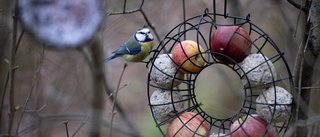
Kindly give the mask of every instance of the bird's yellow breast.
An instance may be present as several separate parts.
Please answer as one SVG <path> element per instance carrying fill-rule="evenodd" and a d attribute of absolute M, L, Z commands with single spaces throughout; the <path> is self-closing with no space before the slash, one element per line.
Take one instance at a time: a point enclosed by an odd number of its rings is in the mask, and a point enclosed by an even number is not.
<path fill-rule="evenodd" d="M 153 41 L 148 41 L 150 42 L 143 42 L 145 43 L 140 42 L 141 46 L 142 44 L 141 50 L 138 54 L 132 55 L 123 55 L 123 59 L 124 58 L 126 62 L 139 62 L 145 59 L 149 54 L 153 47 Z"/>

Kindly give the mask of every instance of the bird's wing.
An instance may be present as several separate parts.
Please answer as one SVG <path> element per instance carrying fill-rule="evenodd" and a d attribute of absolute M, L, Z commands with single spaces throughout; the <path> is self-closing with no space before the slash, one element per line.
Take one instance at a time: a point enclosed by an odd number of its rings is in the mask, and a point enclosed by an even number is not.
<path fill-rule="evenodd" d="M 141 44 L 132 37 L 127 41 L 127 42 L 119 47 L 120 48 L 113 52 L 113 53 L 122 55 L 126 54 L 133 55 L 138 54 L 141 50 Z"/>

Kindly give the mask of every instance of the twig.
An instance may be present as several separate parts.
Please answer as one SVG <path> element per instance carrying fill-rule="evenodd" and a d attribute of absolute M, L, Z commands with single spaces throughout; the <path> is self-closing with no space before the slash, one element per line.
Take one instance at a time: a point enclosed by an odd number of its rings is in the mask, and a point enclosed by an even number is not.
<path fill-rule="evenodd" d="M 3 87 L 0 98 L 1 99 L 0 104 L 0 110 L 3 110 L 3 103 L 7 87 L 9 79 L 9 74 L 10 70 L 9 69 L 6 75 L 6 78 L 5 78 Z M 20 35 L 16 46 L 15 49 L 15 54 L 17 51 L 19 46 L 22 39 L 22 37 L 24 33 L 24 28 Z M 9 37 L 8 39 L 9 35 L 7 35 L 7 36 L 3 42 L 3 43 L 0 44 L 0 45 L 5 43 L 7 39 L 8 41 Z M 2 123 L 2 111 L 0 114 L 0 123 Z M 0 128 L 1 130 L 1 126 L 0 124 Z M 1 135 L 1 131 L 0 129 L 0 133 Z"/>
<path fill-rule="evenodd" d="M 124 0 L 123 8 L 123 12 L 127 11 L 126 10 L 126 0 Z"/>
<path fill-rule="evenodd" d="M 47 105 L 48 104 L 44 104 L 43 106 L 37 109 L 31 110 L 24 110 L 24 112 L 29 113 L 33 113 L 42 111 Z"/>
<path fill-rule="evenodd" d="M 82 122 L 81 124 L 72 135 L 71 137 L 74 137 L 80 130 L 84 125 L 85 124 L 87 119 L 89 118 L 89 113 Z M 112 95 L 111 93 L 106 100 L 105 99 L 104 103 L 110 99 Z M 126 86 L 128 85 L 126 84 L 119 89 L 121 89 L 125 87 Z M 131 132 L 130 134 L 132 134 Z"/>
<path fill-rule="evenodd" d="M 43 45 L 43 47 L 42 54 L 40 59 L 40 63 L 38 68 L 35 72 L 33 78 L 31 88 L 26 100 L 24 106 L 24 108 L 21 115 L 16 129 L 16 132 L 15 136 L 18 136 L 18 133 L 21 122 L 24 115 L 26 111 L 26 107 L 28 104 L 31 96 L 33 92 L 35 86 L 38 85 L 39 80 L 38 78 L 40 74 L 40 72 L 42 68 L 43 64 L 44 52 L 45 50 L 43 49 L 45 49 Z M 41 108 L 40 109 L 41 111 Z"/>
<path fill-rule="evenodd" d="M 313 125 L 320 122 L 320 115 L 316 115 L 314 116 L 307 118 L 309 119 L 304 120 L 300 120 L 297 122 L 297 126 L 299 126 L 304 127 Z"/>
<path fill-rule="evenodd" d="M 68 122 L 70 121 L 66 120 L 64 121 L 63 122 L 63 123 L 65 126 L 67 137 L 69 137 L 68 124 Z"/>
<path fill-rule="evenodd" d="M 131 10 L 126 10 L 126 1 L 124 1 L 123 10 L 122 12 L 110 12 L 106 10 L 105 11 L 109 17 L 109 15 L 112 15 L 128 14 L 131 14 L 135 12 L 140 12 L 142 15 L 147 24 L 154 32 L 156 37 L 159 42 L 161 41 L 160 38 L 160 37 L 155 28 L 151 22 L 148 18 L 143 9 L 142 8 L 144 4 L 144 0 L 142 0 L 140 5 L 139 8 L 138 8 Z"/>
<path fill-rule="evenodd" d="M 299 4 L 297 3 L 293 0 L 287 0 L 290 4 L 294 6 L 295 8 L 300 9 L 305 12 L 308 12 L 309 8 L 305 7 L 307 6 L 302 6 L 302 3 Z M 303 0 L 301 0 L 301 1 L 302 1 Z"/>
<path fill-rule="evenodd" d="M 109 96 L 110 96 L 111 101 L 113 102 L 115 101 L 115 103 L 117 110 L 118 114 L 120 114 L 121 118 L 125 121 L 129 128 L 130 129 L 131 129 L 133 133 L 132 133 L 134 137 L 139 137 L 141 136 L 139 131 L 136 128 L 132 122 L 128 117 L 124 110 L 124 108 L 119 101 L 114 99 L 114 98 L 113 94 L 116 93 L 111 91 L 114 91 L 111 87 L 107 81 L 107 77 L 108 76 L 104 75 L 104 85 L 106 90 L 106 94 Z"/>
<path fill-rule="evenodd" d="M 320 87 L 293 87 L 296 89 L 320 89 Z"/>
<path fill-rule="evenodd" d="M 8 84 L 9 78 L 9 71 L 10 71 L 9 69 L 5 75 L 5 79 L 3 85 L 3 86 L 0 97 L 1 101 L 0 99 L 0 110 L 3 110 L 3 107 L 5 95 Z M 1 41 L 0 45 L 4 45 L 7 41 L 8 40 L 9 40 L 10 35 L 9 33 L 5 33 L 8 35 L 4 36 L 3 40 L 0 40 Z M 0 123 L 4 123 L 2 121 L 2 115 L 3 111 L 1 111 L 0 114 Z M 0 124 L 0 128 L 1 129 L 2 129 L 2 127 L 4 125 Z M 2 131 L 3 130 L 0 130 L 0 135 L 1 133 L 2 135 Z M 0 60 L 1 61 L 6 61 L 4 60 Z M 6 27 L 5 27 L 6 29 L 8 28 Z"/>
<path fill-rule="evenodd" d="M 18 49 L 18 47 L 19 47 L 21 42 L 24 35 L 25 29 L 23 29 L 19 36 L 15 50 L 16 53 Z"/>
<path fill-rule="evenodd" d="M 112 126 L 113 130 L 120 132 L 124 134 L 126 134 L 130 136 L 136 137 L 138 135 L 130 130 L 132 129 L 128 129 L 127 127 L 127 129 L 122 126 L 118 125 L 115 123 L 113 123 Z M 111 126 L 111 122 L 104 120 L 103 122 L 103 126 L 107 126 L 110 127 Z M 141 137 L 140 135 L 139 137 Z"/>
<path fill-rule="evenodd" d="M 3 104 L 5 95 L 8 82 L 9 78 L 9 71 L 6 75 L 6 78 L 5 79 L 3 88 L 1 94 L 0 109 L 3 110 Z M 0 123 L 2 123 L 2 112 L 1 110 L 0 117 Z M 1 129 L 2 129 L 2 124 L 0 124 L 0 128 Z M 0 134 L 1 132 L 1 130 L 0 130 Z"/>
<path fill-rule="evenodd" d="M 106 11 L 107 13 L 107 15 L 116 15 L 125 14 L 129 14 L 140 11 L 140 9 L 138 8 L 136 9 L 130 10 L 119 12 L 110 12 Z"/>
<path fill-rule="evenodd" d="M 160 40 L 161 42 L 160 37 L 157 32 L 155 28 L 149 20 L 147 16 L 143 10 L 141 9 L 140 11 L 146 21 L 148 25 L 155 33 L 155 35 L 158 41 L 160 42 Z"/>
<path fill-rule="evenodd" d="M 8 129 L 7 132 L 8 136 L 11 136 L 11 132 L 13 127 L 14 116 L 16 109 L 15 111 L 14 96 L 14 80 L 15 68 L 14 70 L 15 62 L 15 53 L 16 55 L 15 49 L 17 37 L 17 32 L 18 22 L 16 17 L 13 17 L 13 24 L 12 41 L 11 52 L 9 64 L 9 103 L 10 111 L 8 115 L 9 115 Z"/>
<path fill-rule="evenodd" d="M 74 113 L 76 114 L 65 114 L 59 115 L 61 114 L 55 115 L 44 115 L 39 117 L 40 119 L 45 120 L 66 120 L 64 119 L 74 120 L 85 119 L 82 122 L 82 123 L 79 128 L 75 131 L 75 133 L 71 135 L 71 137 L 75 137 L 76 136 L 76 132 L 77 134 L 81 128 L 86 122 L 88 118 L 89 120 L 89 115 L 80 114 Z M 118 132 L 126 134 L 130 136 L 137 136 L 134 132 L 130 131 L 132 130 L 128 128 L 124 128 L 122 125 L 118 125 L 115 123 L 113 123 L 113 129 Z M 109 127 L 111 122 L 104 119 L 102 121 L 102 125 L 105 126 Z M 35 129 L 34 125 L 30 125 L 32 126 L 26 128 L 23 133 L 19 133 L 22 134 L 27 134 L 25 133 L 31 130 L 29 129 Z M 32 127 L 34 128 L 29 128 Z M 140 135 L 139 137 L 141 137 Z"/>
<path fill-rule="evenodd" d="M 296 91 L 296 102 L 294 108 L 295 106 L 295 119 L 296 123 L 299 119 L 305 119 L 309 117 L 309 113 L 308 106 L 310 99 L 310 89 L 302 89 L 302 87 L 307 87 L 312 86 L 312 78 L 315 62 L 317 56 L 311 55 L 310 54 L 307 50 L 308 49 L 312 51 L 311 46 L 312 48 L 311 42 L 309 42 L 312 32 L 314 28 L 310 28 L 311 24 L 309 20 L 307 18 L 306 20 L 306 24 L 305 35 L 304 35 L 302 44 L 299 47 L 298 54 L 295 62 L 294 71 L 294 85 L 298 85 L 298 89 Z M 297 127 L 296 131 L 300 131 L 294 133 L 298 136 L 306 136 L 307 134 L 306 127 Z M 311 60 L 313 60 L 306 63 L 306 59 Z M 313 59 L 308 59 L 311 58 Z"/>
<path fill-rule="evenodd" d="M 127 66 L 127 63 L 124 63 L 123 69 L 120 76 L 117 87 L 117 91 L 114 93 L 114 96 L 112 108 L 110 122 L 109 133 L 109 137 L 112 137 L 112 133 L 113 123 L 114 117 L 116 113 L 115 110 L 115 104 L 117 99 L 119 88 L 120 90 L 120 86 L 123 76 L 123 75 Z"/>
<path fill-rule="evenodd" d="M 87 115 L 85 119 L 84 119 L 79 127 L 80 128 L 76 128 L 78 129 L 73 133 L 71 137 L 74 137 L 80 130 L 84 125 L 86 121 L 89 117 L 89 115 Z"/>
<path fill-rule="evenodd" d="M 106 102 L 110 99 L 111 99 L 113 95 L 112 92 L 104 102 Z M 120 89 L 115 92 L 118 92 L 122 89 L 128 85 L 129 84 L 124 84 L 123 86 L 119 88 Z"/>
<path fill-rule="evenodd" d="M 300 7 L 299 10 L 298 18 L 297 18 L 295 32 L 294 33 L 294 37 L 296 37 L 296 35 L 298 27 L 299 22 L 301 15 L 302 7 Z M 302 5 L 302 0 L 301 1 L 300 5 L 301 3 Z"/>

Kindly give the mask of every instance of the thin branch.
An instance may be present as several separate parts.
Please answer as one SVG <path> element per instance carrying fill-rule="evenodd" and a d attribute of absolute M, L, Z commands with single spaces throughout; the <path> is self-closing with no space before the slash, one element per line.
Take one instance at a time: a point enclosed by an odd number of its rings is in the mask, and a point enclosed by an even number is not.
<path fill-rule="evenodd" d="M 113 130 L 117 131 L 124 134 L 134 137 L 141 137 L 141 135 L 137 135 L 134 131 L 133 133 L 132 130 L 116 124 L 117 123 L 113 123 L 112 126 Z M 104 120 L 103 121 L 103 126 L 107 126 L 109 127 L 111 126 L 111 122 Z"/>
<path fill-rule="evenodd" d="M 23 110 L 24 112 L 29 113 L 33 113 L 42 111 L 47 105 L 48 104 L 44 104 L 43 106 L 37 109 L 31 110 Z"/>
<path fill-rule="evenodd" d="M 115 15 L 128 14 L 134 13 L 139 11 L 142 10 L 138 8 L 136 9 L 130 10 L 119 12 L 110 12 L 106 11 L 107 13 L 107 15 Z"/>
<path fill-rule="evenodd" d="M 126 123 L 129 128 L 130 129 L 132 130 L 134 137 L 139 137 L 141 136 L 139 130 L 136 129 L 136 125 L 135 127 L 134 124 L 130 120 L 127 114 L 125 113 L 124 108 L 118 100 L 115 100 L 113 94 L 118 91 L 112 92 L 113 91 L 114 91 L 111 87 L 107 81 L 107 77 L 108 76 L 104 75 L 104 85 L 106 90 L 106 94 L 111 97 L 110 98 L 110 99 L 112 102 L 115 101 L 115 104 L 117 109 L 118 115 L 119 113 L 121 117 Z"/>
<path fill-rule="evenodd" d="M 310 12 L 306 12 L 305 27 L 302 44 L 299 47 L 298 54 L 295 61 L 294 72 L 294 85 L 298 85 L 298 89 L 295 90 L 296 95 L 295 98 L 296 102 L 294 106 L 296 112 L 293 113 L 295 117 L 295 122 L 298 122 L 298 120 L 304 120 L 308 118 L 310 114 L 312 114 L 311 110 L 308 109 L 310 98 L 310 93 L 311 89 L 310 88 L 304 89 L 301 87 L 311 87 L 313 83 L 312 83 L 314 67 L 315 67 L 315 60 L 316 62 L 318 56 L 313 54 L 313 45 L 314 47 L 312 40 L 313 40 L 311 35 L 314 28 L 311 28 L 312 24 L 309 19 L 310 18 L 308 17 L 313 18 L 309 13 Z M 307 134 L 307 127 L 301 127 L 297 126 L 295 131 L 295 135 L 298 136 L 306 136 Z M 311 2 L 306 1 L 306 7 L 313 7 L 308 4 L 311 4 Z M 316 7 L 314 6 L 313 6 L 314 9 Z"/>
<path fill-rule="evenodd" d="M 109 137 L 112 137 L 112 132 L 113 124 L 112 126 L 114 118 L 114 117 L 116 113 L 115 110 L 115 105 L 116 107 L 115 103 L 116 103 L 115 101 L 117 100 L 118 92 L 120 88 L 121 80 L 122 82 L 123 75 L 126 69 L 127 65 L 127 63 L 125 63 L 123 67 L 123 69 L 120 76 L 117 87 L 117 90 L 114 94 L 114 98 L 112 106 L 111 116 L 110 121 L 109 133 Z"/>
<path fill-rule="evenodd" d="M 303 8 L 302 7 L 302 5 L 297 3 L 293 0 L 287 0 L 290 4 L 299 9 Z"/>
<path fill-rule="evenodd" d="M 35 86 L 38 85 L 40 72 L 42 68 L 43 64 L 44 57 L 44 53 L 45 49 L 43 45 L 42 52 L 41 56 L 39 60 L 40 60 L 40 63 L 37 70 L 35 72 L 33 76 L 33 78 L 31 88 L 26 100 L 24 106 L 24 108 L 21 115 L 20 114 L 20 118 L 16 129 L 16 135 L 14 136 L 18 136 L 18 133 L 21 122 L 24 115 L 26 111 L 27 107 L 28 104 L 31 96 L 33 92 Z M 40 109 L 41 111 L 41 108 Z"/>
<path fill-rule="evenodd" d="M 122 89 L 128 85 L 129 84 L 125 84 L 116 91 L 114 92 L 118 92 Z M 106 102 L 110 99 L 112 98 L 113 94 L 111 93 L 104 102 Z"/>
<path fill-rule="evenodd" d="M 293 69 L 295 69 L 296 78 L 294 78 L 294 84 L 297 85 L 298 85 L 297 91 L 296 108 L 295 117 L 295 121 L 297 121 L 302 118 L 307 117 L 308 117 L 308 103 L 309 101 L 302 96 L 302 82 L 305 57 L 305 55 L 311 32 L 311 30 L 309 30 L 309 34 L 306 40 L 305 45 L 301 44 L 299 48 L 298 54 L 298 58 L 297 56 L 295 67 L 298 67 Z M 310 94 L 305 92 L 304 94 Z M 301 134 L 301 132 L 298 133 Z M 297 132 L 296 133 L 297 135 Z"/>
<path fill-rule="evenodd" d="M 16 47 L 15 48 L 15 52 L 17 52 L 18 48 L 19 47 L 21 42 L 24 35 L 25 29 L 23 29 L 19 36 Z"/>
<path fill-rule="evenodd" d="M 16 17 L 13 17 L 13 25 L 12 40 L 11 51 L 9 67 L 9 103 L 10 111 L 8 115 L 9 115 L 8 129 L 7 132 L 8 136 L 11 136 L 11 133 L 13 126 L 15 110 L 14 97 L 14 80 L 15 68 L 14 70 L 15 64 L 15 53 L 16 55 L 15 49 L 17 37 L 17 32 L 18 22 Z"/>
<path fill-rule="evenodd" d="M 6 91 L 8 85 L 9 77 L 10 70 L 8 70 L 8 71 L 5 78 L 4 83 L 0 97 L 1 101 L 0 102 L 0 109 L 2 110 L 3 108 L 3 103 Z M 15 48 L 15 54 L 17 51 L 19 46 L 22 39 L 22 37 L 24 33 L 24 28 L 23 31 L 21 33 L 17 42 L 17 44 Z M 3 42 L 2 45 L 4 45 L 7 40 L 8 40 L 10 35 L 7 35 L 7 36 Z M 2 123 L 2 112 L 0 114 L 0 123 Z M 0 129 L 1 129 L 1 125 L 0 124 Z M 0 130 L 0 135 L 1 133 L 1 132 Z M 4 27 L 6 27 L 5 25 Z M 15 71 L 15 68 L 14 69 Z"/>
<path fill-rule="evenodd" d="M 160 42 L 160 40 L 161 42 L 160 37 L 157 32 L 155 28 L 149 20 L 147 16 L 143 10 L 140 10 L 140 11 L 148 25 L 155 33 L 155 35 L 158 41 Z"/>
<path fill-rule="evenodd" d="M 302 6 L 302 4 L 297 3 L 293 0 L 287 0 L 288 2 L 296 8 L 298 9 L 302 9 L 302 12 L 303 10 L 306 14 L 308 11 L 310 9 L 305 6 Z"/>
<path fill-rule="evenodd" d="M 6 75 L 6 76 L 2 90 L 1 94 L 0 109 L 3 110 L 3 104 L 6 91 L 7 85 L 8 85 L 9 75 L 9 71 Z M 1 111 L 0 116 L 0 123 L 2 123 L 2 112 L 4 111 Z M 0 128 L 1 130 L 2 128 L 2 124 L 0 124 Z M 0 129 L 0 134 L 1 132 L 1 131 Z"/>
<path fill-rule="evenodd" d="M 140 5 L 139 9 L 143 9 L 142 8 L 144 4 L 144 0 L 142 0 Z"/>
<path fill-rule="evenodd" d="M 74 137 L 80 130 L 84 125 L 89 117 L 89 113 L 82 122 L 81 124 L 72 135 L 71 137 Z M 111 93 L 106 100 L 105 99 L 104 104 L 106 102 L 111 98 L 113 97 L 111 97 L 112 95 Z M 130 132 L 125 132 L 129 135 L 134 135 L 134 133 Z M 126 83 L 124 86 L 120 87 L 121 90 L 123 88 L 128 85 Z M 117 90 L 116 92 L 118 92 Z M 106 123 L 105 121 L 104 123 Z"/>
<path fill-rule="evenodd" d="M 48 115 L 40 116 L 39 118 L 42 120 L 66 120 L 64 119 L 74 120 L 85 119 L 82 122 L 82 124 L 80 126 L 71 137 L 73 137 L 78 133 L 81 128 L 86 122 L 86 121 L 89 117 L 89 115 L 79 114 L 61 114 L 63 115 L 57 114 L 59 115 Z M 123 127 L 122 125 L 119 125 L 115 123 L 113 123 L 113 128 L 114 130 L 127 135 L 132 136 L 138 136 L 133 132 L 131 132 L 131 129 Z M 102 126 L 107 126 L 108 128 L 111 124 L 109 123 L 111 122 L 104 119 L 102 121 Z M 34 126 L 35 125 L 31 125 L 32 126 L 25 128 L 27 129 L 31 129 L 29 128 Z M 24 131 L 23 133 L 25 133 Z M 20 134 L 22 134 L 21 132 Z M 141 137 L 140 135 L 139 137 Z"/>
<path fill-rule="evenodd" d="M 83 120 L 81 124 L 77 129 L 72 135 L 71 137 L 74 137 L 80 130 L 84 125 L 86 121 L 89 117 L 89 115 L 87 115 L 84 120 Z"/>
<path fill-rule="evenodd" d="M 296 89 L 320 89 L 320 87 L 293 87 Z"/>
<path fill-rule="evenodd" d="M 127 11 L 126 10 L 126 2 L 127 4 L 126 0 L 124 0 L 123 8 L 123 12 Z"/>
<path fill-rule="evenodd" d="M 123 5 L 123 9 L 122 12 L 109 12 L 105 10 L 107 13 L 107 15 L 114 15 L 125 14 L 129 14 L 140 11 L 141 10 L 144 3 L 144 0 L 142 0 L 141 4 L 140 4 L 139 8 L 131 10 L 126 10 L 126 0 L 125 0 Z"/>
<path fill-rule="evenodd" d="M 136 12 L 140 12 L 142 15 L 148 26 L 149 27 L 154 31 L 156 37 L 159 42 L 161 41 L 160 38 L 160 37 L 155 28 L 151 22 L 148 18 L 146 14 L 142 8 L 144 4 L 144 0 L 142 0 L 141 4 L 140 4 L 139 8 L 138 8 L 131 10 L 127 10 L 125 9 L 126 5 L 126 0 L 124 3 L 123 7 L 123 11 L 121 12 L 110 12 L 106 10 L 105 11 L 109 17 L 109 15 L 116 15 L 127 14 L 131 14 Z"/>
<path fill-rule="evenodd" d="M 311 126 L 315 124 L 320 122 L 320 115 L 316 115 L 314 116 L 307 118 L 309 119 L 304 120 L 300 120 L 297 122 L 297 126 L 304 127 Z"/>
<path fill-rule="evenodd" d="M 64 121 L 63 122 L 64 126 L 65 124 L 65 128 L 67 136 L 68 137 L 69 137 L 68 124 L 68 122 L 70 121 L 66 120 Z"/>

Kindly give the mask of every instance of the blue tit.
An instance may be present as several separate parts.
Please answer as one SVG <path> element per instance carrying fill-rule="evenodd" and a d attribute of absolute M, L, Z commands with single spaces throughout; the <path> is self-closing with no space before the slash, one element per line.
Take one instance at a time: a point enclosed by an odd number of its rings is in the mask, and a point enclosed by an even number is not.
<path fill-rule="evenodd" d="M 153 47 L 153 36 L 148 28 L 141 28 L 126 42 L 122 45 L 115 51 L 114 50 L 113 55 L 105 59 L 104 62 L 107 62 L 115 58 L 123 56 L 122 57 L 124 58 L 125 62 L 125 63 L 132 62 L 139 62 L 145 59 L 149 54 Z"/>

